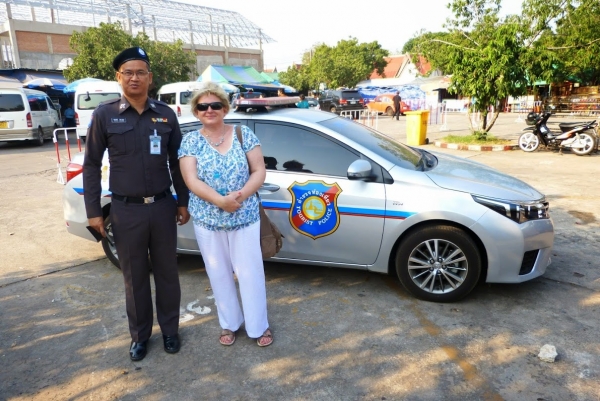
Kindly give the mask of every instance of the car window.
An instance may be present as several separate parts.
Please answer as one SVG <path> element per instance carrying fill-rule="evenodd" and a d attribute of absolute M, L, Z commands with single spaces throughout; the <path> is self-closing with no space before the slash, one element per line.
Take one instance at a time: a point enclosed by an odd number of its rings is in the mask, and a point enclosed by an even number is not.
<path fill-rule="evenodd" d="M 339 132 L 356 143 L 373 152 L 384 159 L 401 167 L 412 170 L 417 170 L 420 157 L 420 153 L 405 145 L 400 143 L 389 137 L 364 125 L 356 123 L 348 119 L 337 117 L 320 122 L 320 124 L 334 131 Z"/>
<path fill-rule="evenodd" d="M 360 158 L 360 154 L 353 152 L 337 143 L 303 127 L 273 123 L 257 123 L 255 125 L 255 132 L 260 142 L 267 169 L 285 171 L 293 171 L 335 176 L 346 177 L 348 168 L 351 163 Z"/>
<path fill-rule="evenodd" d="M 79 95 L 77 101 L 77 108 L 80 110 L 93 110 L 102 102 L 114 99 L 121 98 L 121 95 L 118 93 L 84 93 Z"/>
<path fill-rule="evenodd" d="M 361 96 L 358 91 L 343 91 L 342 93 L 341 91 L 341 96 L 343 99 L 356 98 L 361 98 Z"/>
<path fill-rule="evenodd" d="M 195 122 L 187 123 L 180 125 L 180 129 L 182 136 L 184 136 L 188 133 L 193 131 L 198 130 L 202 127 L 202 125 L 199 120 Z"/>
<path fill-rule="evenodd" d="M 159 100 L 169 105 L 175 105 L 176 103 L 176 94 L 174 93 L 161 93 L 163 94 L 159 94 Z"/>
<path fill-rule="evenodd" d="M 24 111 L 25 108 L 21 94 L 0 94 L 0 112 L 11 112 Z"/>
<path fill-rule="evenodd" d="M 40 110 L 43 111 L 47 111 L 48 109 L 48 104 L 46 100 L 46 98 L 38 98 L 39 106 Z"/>
<path fill-rule="evenodd" d="M 184 91 L 180 92 L 180 104 L 184 105 L 189 103 L 193 97 L 193 93 L 191 91 L 187 90 L 188 91 Z"/>
<path fill-rule="evenodd" d="M 44 103 L 44 107 L 46 105 L 45 100 L 35 95 L 28 95 L 27 97 L 30 107 L 31 111 L 39 111 L 46 110 L 46 107 L 42 108 L 42 102 Z"/>
<path fill-rule="evenodd" d="M 49 108 L 56 110 L 57 110 L 57 109 L 54 103 L 50 98 L 46 98 L 47 102 L 48 102 Z"/>

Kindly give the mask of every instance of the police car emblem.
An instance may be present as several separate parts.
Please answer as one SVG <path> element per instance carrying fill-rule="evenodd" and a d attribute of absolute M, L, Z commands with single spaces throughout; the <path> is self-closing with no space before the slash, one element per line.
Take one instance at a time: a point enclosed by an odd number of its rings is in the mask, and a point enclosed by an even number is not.
<path fill-rule="evenodd" d="M 300 233 L 314 239 L 329 235 L 336 231 L 340 223 L 340 217 L 337 206 L 337 199 L 342 190 L 337 183 L 327 184 L 322 181 L 307 181 L 303 183 L 294 182 L 288 189 L 292 196 L 292 206 L 290 209 L 289 220 L 293 228 Z"/>

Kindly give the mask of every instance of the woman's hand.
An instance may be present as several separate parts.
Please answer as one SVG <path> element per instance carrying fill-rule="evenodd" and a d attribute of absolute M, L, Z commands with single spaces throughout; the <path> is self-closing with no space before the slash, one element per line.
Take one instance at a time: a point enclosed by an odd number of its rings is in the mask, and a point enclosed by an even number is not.
<path fill-rule="evenodd" d="M 227 212 L 232 213 L 236 211 L 241 207 L 241 203 L 237 199 L 241 197 L 241 192 L 237 191 L 235 192 L 231 192 L 226 195 L 221 197 L 217 206 Z"/>

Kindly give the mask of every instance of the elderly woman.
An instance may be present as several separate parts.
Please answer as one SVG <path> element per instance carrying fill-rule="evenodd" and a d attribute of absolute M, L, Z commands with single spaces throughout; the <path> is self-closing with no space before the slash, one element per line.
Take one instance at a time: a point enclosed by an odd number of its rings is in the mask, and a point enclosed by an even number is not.
<path fill-rule="evenodd" d="M 219 340 L 222 345 L 230 346 L 235 342 L 236 332 L 244 322 L 248 337 L 257 339 L 257 344 L 262 347 L 270 345 L 273 341 L 267 318 L 266 285 L 260 243 L 260 232 L 259 199 L 255 194 L 265 180 L 266 170 L 260 144 L 254 133 L 246 126 L 241 126 L 242 144 L 237 138 L 235 126 L 224 124 L 224 118 L 229 110 L 227 95 L 221 87 L 209 81 L 198 90 L 191 101 L 192 113 L 204 124 L 200 130 L 188 133 L 184 138 L 179 151 L 180 167 L 185 181 L 191 192 L 189 210 L 193 218 L 196 236 L 214 294 L 222 331 Z M 240 308 L 233 272 L 237 275 L 243 308 Z"/>

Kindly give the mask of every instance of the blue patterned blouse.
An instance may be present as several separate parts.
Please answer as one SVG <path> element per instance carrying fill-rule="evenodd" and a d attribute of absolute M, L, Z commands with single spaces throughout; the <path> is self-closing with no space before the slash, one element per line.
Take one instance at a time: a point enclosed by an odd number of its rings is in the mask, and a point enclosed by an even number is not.
<path fill-rule="evenodd" d="M 232 147 L 223 155 L 210 145 L 207 140 L 198 130 L 190 132 L 184 136 L 178 154 L 179 159 L 186 156 L 196 157 L 197 162 L 197 175 L 199 179 L 223 195 L 229 192 L 239 191 L 249 179 L 249 170 L 246 153 L 261 143 L 250 128 L 246 126 L 242 126 L 243 149 L 237 138 L 234 126 Z M 241 208 L 232 213 L 226 212 L 215 205 L 200 198 L 191 192 L 188 210 L 193 219 L 195 224 L 212 231 L 232 231 L 248 226 L 260 220 L 258 204 L 259 200 L 257 196 L 251 196 L 243 202 Z"/>

